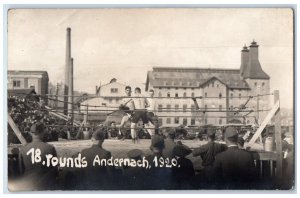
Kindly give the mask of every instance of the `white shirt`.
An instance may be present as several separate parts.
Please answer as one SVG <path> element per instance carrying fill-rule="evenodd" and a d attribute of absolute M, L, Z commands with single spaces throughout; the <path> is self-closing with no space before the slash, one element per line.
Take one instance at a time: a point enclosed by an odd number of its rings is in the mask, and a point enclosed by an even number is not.
<path fill-rule="evenodd" d="M 126 106 L 131 110 L 134 110 L 135 108 L 133 100 L 133 98 L 123 98 L 122 100 L 122 104 Z"/>
<path fill-rule="evenodd" d="M 145 98 L 133 98 L 134 105 L 135 109 L 146 109 L 146 106 L 148 106 L 147 99 Z M 144 97 L 144 96 L 140 94 L 136 94 L 135 97 Z"/>

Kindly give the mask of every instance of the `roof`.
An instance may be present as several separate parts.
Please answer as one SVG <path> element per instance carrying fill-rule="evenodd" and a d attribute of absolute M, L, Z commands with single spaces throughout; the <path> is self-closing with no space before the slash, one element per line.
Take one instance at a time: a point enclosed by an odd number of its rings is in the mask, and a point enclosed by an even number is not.
<path fill-rule="evenodd" d="M 252 60 L 250 59 L 246 67 L 247 68 L 244 68 L 243 76 L 246 80 L 246 78 L 257 79 L 270 79 L 269 75 L 268 75 L 263 71 L 259 61 L 257 60 L 259 59 Z"/>
<path fill-rule="evenodd" d="M 8 75 L 33 75 L 31 74 L 36 75 L 42 75 L 46 77 L 48 79 L 49 79 L 47 71 L 43 71 L 31 70 L 33 71 L 28 70 L 24 71 L 26 70 L 8 70 Z"/>
<path fill-rule="evenodd" d="M 7 90 L 8 92 L 8 96 L 17 96 L 24 97 L 30 94 L 36 94 L 35 90 L 33 89 L 9 89 Z"/>
<path fill-rule="evenodd" d="M 207 69 L 199 68 L 188 68 L 172 67 L 168 68 L 164 67 L 154 67 L 153 70 L 148 72 L 146 84 L 150 83 L 154 87 L 172 87 L 191 88 L 195 88 L 203 86 L 209 81 L 213 79 L 213 78 L 218 80 L 230 88 L 249 89 L 249 85 L 247 83 L 240 75 L 240 69 L 217 69 L 205 68 Z"/>

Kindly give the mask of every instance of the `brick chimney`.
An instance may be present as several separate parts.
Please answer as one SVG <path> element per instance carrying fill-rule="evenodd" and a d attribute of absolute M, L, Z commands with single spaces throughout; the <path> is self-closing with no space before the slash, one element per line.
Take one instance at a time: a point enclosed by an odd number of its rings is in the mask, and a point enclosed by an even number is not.
<path fill-rule="evenodd" d="M 241 63 L 240 70 L 240 74 L 243 76 L 244 71 L 246 68 L 248 64 L 249 60 L 249 50 L 247 46 L 245 44 L 243 48 L 241 51 Z"/>

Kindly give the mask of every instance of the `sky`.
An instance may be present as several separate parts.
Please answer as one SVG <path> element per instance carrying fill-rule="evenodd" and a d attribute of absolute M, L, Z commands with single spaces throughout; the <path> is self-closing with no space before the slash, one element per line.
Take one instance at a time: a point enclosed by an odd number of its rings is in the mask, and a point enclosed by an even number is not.
<path fill-rule="evenodd" d="M 109 82 L 112 78 L 116 78 L 119 82 L 135 86 L 140 86 L 146 82 L 146 74 L 153 66 L 178 67 L 222 68 L 239 69 L 241 60 L 241 50 L 244 45 L 249 46 L 254 39 L 259 45 L 259 59 L 263 69 L 270 77 L 271 92 L 279 89 L 281 106 L 285 108 L 293 108 L 293 13 L 292 9 L 272 8 L 238 8 L 232 9 L 212 8 L 163 8 L 158 9 L 137 8 L 133 9 L 13 9 L 8 12 L 8 70 L 44 70 L 48 71 L 50 82 L 54 84 L 64 81 L 64 72 L 66 52 L 66 28 L 71 27 L 72 56 L 74 60 L 74 90 L 91 93 L 95 93 L 95 87 Z"/>

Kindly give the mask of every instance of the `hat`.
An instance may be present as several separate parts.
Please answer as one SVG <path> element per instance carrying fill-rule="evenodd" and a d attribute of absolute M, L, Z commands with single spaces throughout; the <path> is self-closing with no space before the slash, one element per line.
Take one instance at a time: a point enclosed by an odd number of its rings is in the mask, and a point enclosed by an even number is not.
<path fill-rule="evenodd" d="M 192 153 L 192 150 L 188 147 L 185 145 L 184 145 L 179 141 L 175 147 L 174 146 L 173 153 L 174 155 L 180 157 L 184 157 Z"/>
<path fill-rule="evenodd" d="M 141 157 L 143 153 L 141 150 L 137 149 L 132 149 L 134 150 L 130 150 L 127 154 L 128 157 L 130 158 L 137 159 Z"/>
<path fill-rule="evenodd" d="M 165 145 L 164 146 L 164 141 L 163 137 L 158 135 L 154 135 L 151 140 L 151 144 L 150 148 L 154 148 L 163 149 Z"/>
<path fill-rule="evenodd" d="M 225 132 L 225 136 L 226 140 L 228 138 L 234 138 L 238 136 L 238 133 L 236 129 L 232 127 L 228 127 L 229 128 L 226 128 Z"/>
<path fill-rule="evenodd" d="M 207 131 L 207 136 L 210 137 L 215 136 L 216 132 L 214 129 L 210 128 L 208 128 Z"/>
<path fill-rule="evenodd" d="M 100 128 L 98 129 L 93 133 L 92 137 L 96 140 L 102 140 L 102 142 L 105 138 L 105 129 L 104 128 Z"/>
<path fill-rule="evenodd" d="M 175 135 L 176 133 L 174 128 L 167 127 L 169 128 L 165 128 L 163 134 L 165 135 L 163 136 L 168 136 L 175 137 Z"/>

